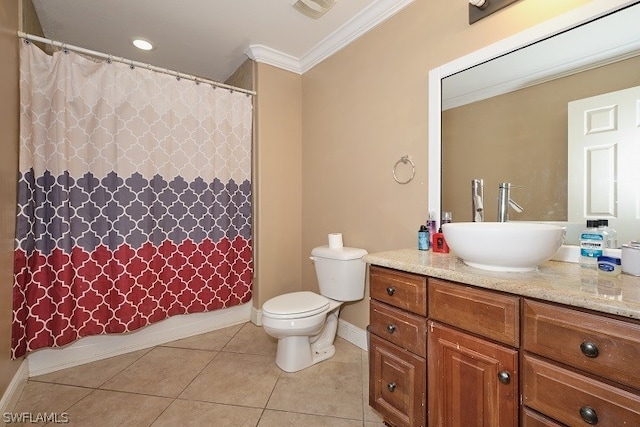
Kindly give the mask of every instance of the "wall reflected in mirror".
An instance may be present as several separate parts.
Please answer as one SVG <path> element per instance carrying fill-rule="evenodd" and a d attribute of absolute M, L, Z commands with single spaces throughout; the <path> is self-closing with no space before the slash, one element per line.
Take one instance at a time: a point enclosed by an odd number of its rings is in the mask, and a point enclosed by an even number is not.
<path fill-rule="evenodd" d="M 484 179 L 485 221 L 495 221 L 497 217 L 498 184 L 502 182 L 511 182 L 515 187 L 511 193 L 513 199 L 525 208 L 522 213 L 510 212 L 511 220 L 542 221 L 567 221 L 567 102 L 640 85 L 640 56 L 506 94 L 443 111 L 442 118 L 442 210 L 452 212 L 457 221 L 470 221 L 472 217 L 470 201 L 472 178 Z"/>

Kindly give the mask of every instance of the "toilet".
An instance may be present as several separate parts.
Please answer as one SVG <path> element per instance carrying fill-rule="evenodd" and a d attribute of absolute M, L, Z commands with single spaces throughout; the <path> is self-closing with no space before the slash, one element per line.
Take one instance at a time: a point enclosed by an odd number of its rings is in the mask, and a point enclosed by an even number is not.
<path fill-rule="evenodd" d="M 334 248 L 327 246 L 313 248 L 310 258 L 314 263 L 319 286 L 320 294 L 308 291 L 294 292 L 274 297 L 265 302 L 262 307 L 262 325 L 267 334 L 278 339 L 276 363 L 285 372 L 295 372 L 332 357 L 335 353 L 334 340 L 337 333 L 339 309 L 344 302 L 361 300 L 364 296 L 366 264 L 361 258 L 368 252 L 364 249 L 344 247 Z"/>

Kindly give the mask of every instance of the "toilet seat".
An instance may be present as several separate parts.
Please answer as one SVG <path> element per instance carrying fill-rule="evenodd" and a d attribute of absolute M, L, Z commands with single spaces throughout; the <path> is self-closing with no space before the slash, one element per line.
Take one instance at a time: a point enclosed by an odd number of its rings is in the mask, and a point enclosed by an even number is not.
<path fill-rule="evenodd" d="M 330 305 L 330 300 L 324 296 L 308 291 L 299 291 L 280 295 L 270 299 L 264 303 L 262 308 L 263 314 L 275 319 L 298 318 L 309 317 L 327 311 Z"/>

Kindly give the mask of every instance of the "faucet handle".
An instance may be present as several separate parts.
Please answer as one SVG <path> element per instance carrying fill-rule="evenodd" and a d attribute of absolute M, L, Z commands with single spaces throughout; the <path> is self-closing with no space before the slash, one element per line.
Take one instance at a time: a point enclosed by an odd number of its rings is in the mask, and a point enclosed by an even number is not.
<path fill-rule="evenodd" d="M 509 205 L 518 213 L 519 213 L 523 212 L 524 208 L 520 205 L 511 199 L 509 197 L 508 201 Z"/>

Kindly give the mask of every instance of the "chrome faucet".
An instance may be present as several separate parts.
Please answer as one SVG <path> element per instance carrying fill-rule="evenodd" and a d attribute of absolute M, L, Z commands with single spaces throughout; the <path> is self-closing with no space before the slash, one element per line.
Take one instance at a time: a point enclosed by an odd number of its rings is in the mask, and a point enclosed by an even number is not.
<path fill-rule="evenodd" d="M 484 210 L 483 205 L 484 201 L 483 190 L 483 179 L 474 179 L 471 181 L 472 193 L 472 197 L 471 201 L 472 209 L 472 222 L 484 222 Z"/>
<path fill-rule="evenodd" d="M 499 183 L 498 213 L 497 222 L 507 222 L 509 219 L 509 206 L 519 213 L 524 210 L 520 205 L 511 199 L 510 194 L 510 190 L 513 186 L 507 182 Z"/>

